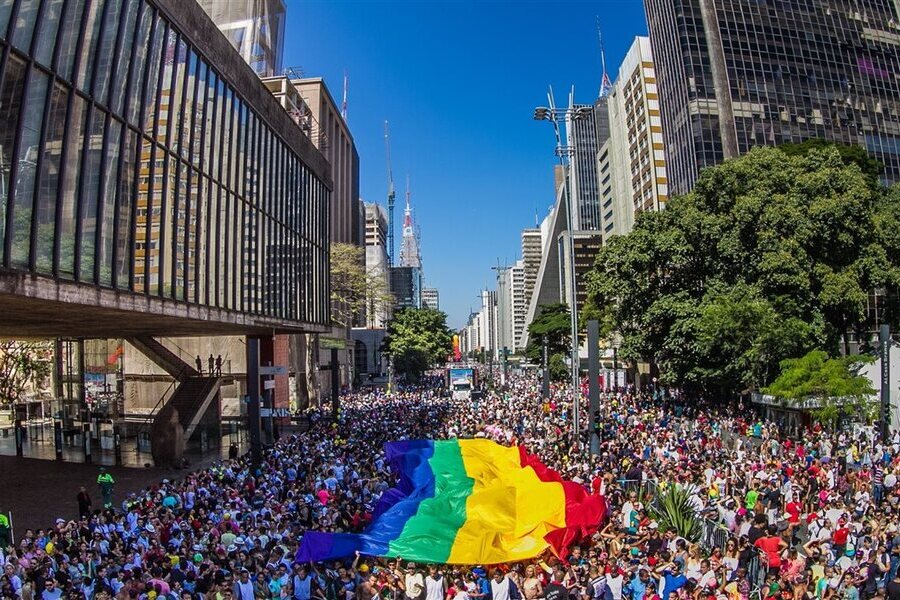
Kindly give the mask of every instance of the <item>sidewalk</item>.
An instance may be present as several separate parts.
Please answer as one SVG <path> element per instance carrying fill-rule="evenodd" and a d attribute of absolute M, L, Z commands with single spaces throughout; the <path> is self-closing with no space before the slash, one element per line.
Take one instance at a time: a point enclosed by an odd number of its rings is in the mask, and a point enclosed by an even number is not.
<path fill-rule="evenodd" d="M 93 509 L 101 509 L 102 502 L 99 488 L 96 482 L 100 465 L 82 463 L 80 453 L 75 462 L 56 461 L 39 458 L 19 457 L 0 454 L 0 512 L 12 511 L 14 530 L 17 538 L 28 528 L 45 528 L 52 525 L 56 518 L 77 518 L 76 496 L 81 485 L 85 486 L 93 501 Z M 153 467 L 119 466 L 106 466 L 107 471 L 115 477 L 116 483 L 113 499 L 115 508 L 120 511 L 122 501 L 130 494 L 157 483 L 163 478 L 180 479 L 193 470 L 204 468 L 228 455 L 227 444 L 220 451 L 212 451 L 203 456 L 188 455 L 189 467 L 183 470 L 176 470 Z M 54 456 L 51 447 L 50 458 Z"/>

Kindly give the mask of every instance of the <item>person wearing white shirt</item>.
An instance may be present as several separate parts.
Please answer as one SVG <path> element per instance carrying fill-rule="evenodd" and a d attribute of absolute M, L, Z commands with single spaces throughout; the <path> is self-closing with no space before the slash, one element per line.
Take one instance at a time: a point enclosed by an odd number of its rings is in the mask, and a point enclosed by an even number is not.
<path fill-rule="evenodd" d="M 510 600 L 510 579 L 499 569 L 495 569 L 493 573 L 493 577 L 490 583 L 492 595 L 492 600 Z"/>
<path fill-rule="evenodd" d="M 425 577 L 426 596 L 426 600 L 444 600 L 447 589 L 446 580 L 443 575 L 438 571 L 437 567 L 433 565 L 429 565 L 429 575 Z"/>

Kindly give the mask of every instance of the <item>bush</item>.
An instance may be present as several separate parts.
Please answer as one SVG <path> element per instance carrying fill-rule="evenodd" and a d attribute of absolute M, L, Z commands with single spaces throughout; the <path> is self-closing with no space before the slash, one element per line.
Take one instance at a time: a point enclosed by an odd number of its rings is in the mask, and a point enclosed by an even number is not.
<path fill-rule="evenodd" d="M 658 494 L 656 506 L 650 509 L 653 518 L 658 522 L 660 532 L 675 531 L 678 536 L 685 538 L 688 542 L 695 543 L 700 539 L 702 531 L 701 519 L 691 502 L 689 490 L 677 485 L 671 485 Z"/>

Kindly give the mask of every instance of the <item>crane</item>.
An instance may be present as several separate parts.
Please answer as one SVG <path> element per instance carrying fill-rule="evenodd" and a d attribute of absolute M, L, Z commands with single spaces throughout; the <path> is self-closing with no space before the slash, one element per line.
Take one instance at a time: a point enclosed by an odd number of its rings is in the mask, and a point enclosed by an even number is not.
<path fill-rule="evenodd" d="M 392 173 L 390 149 L 389 126 L 388 121 L 385 119 L 384 128 L 384 134 L 387 164 L 388 188 L 388 193 L 387 197 L 388 209 L 388 267 L 394 266 L 394 213 L 395 191 Z"/>

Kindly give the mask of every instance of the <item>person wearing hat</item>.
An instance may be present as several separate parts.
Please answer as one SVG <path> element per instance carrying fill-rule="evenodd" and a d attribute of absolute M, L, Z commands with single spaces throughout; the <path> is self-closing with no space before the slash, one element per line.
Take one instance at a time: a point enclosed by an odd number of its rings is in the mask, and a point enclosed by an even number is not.
<path fill-rule="evenodd" d="M 415 562 L 409 561 L 406 565 L 405 572 L 403 576 L 400 580 L 402 588 L 404 592 L 404 597 L 408 600 L 425 600 L 426 589 L 424 577 L 421 571 L 418 570 Z"/>

